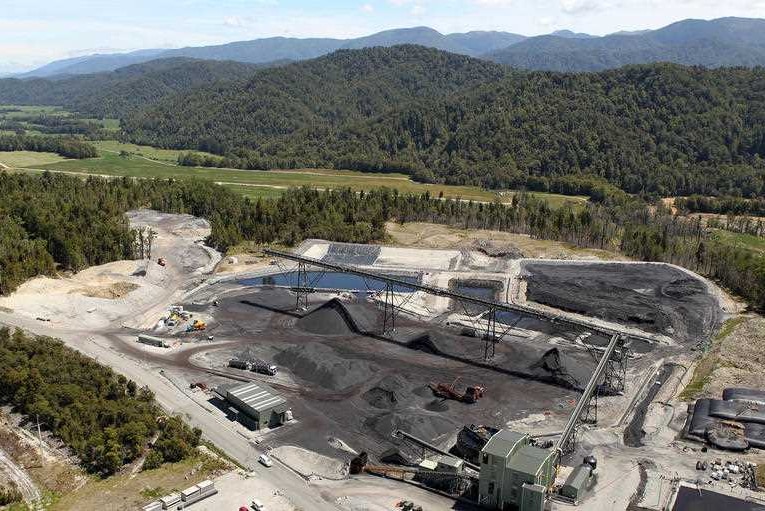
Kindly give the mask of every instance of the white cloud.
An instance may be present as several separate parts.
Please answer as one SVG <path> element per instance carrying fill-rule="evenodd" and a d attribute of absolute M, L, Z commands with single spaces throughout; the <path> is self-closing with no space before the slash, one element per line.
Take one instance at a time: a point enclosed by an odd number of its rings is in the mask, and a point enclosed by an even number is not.
<path fill-rule="evenodd" d="M 568 14 L 581 14 L 596 11 L 600 11 L 612 8 L 616 5 L 616 2 L 609 0 L 561 0 L 561 9 Z"/>
<path fill-rule="evenodd" d="M 361 10 L 366 13 L 370 13 L 374 12 L 374 6 L 371 4 L 367 3 L 367 4 L 362 5 Z"/>
<path fill-rule="evenodd" d="M 500 8 L 505 8 L 513 6 L 516 2 L 513 0 L 469 0 L 474 4 L 481 6 Z"/>

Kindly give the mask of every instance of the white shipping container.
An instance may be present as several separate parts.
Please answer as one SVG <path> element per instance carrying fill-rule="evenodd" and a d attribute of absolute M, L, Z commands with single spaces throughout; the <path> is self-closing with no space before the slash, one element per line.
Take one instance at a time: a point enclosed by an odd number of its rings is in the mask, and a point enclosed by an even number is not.
<path fill-rule="evenodd" d="M 161 498 L 160 500 L 162 504 L 162 509 L 170 509 L 174 505 L 181 501 L 181 495 L 177 493 L 174 493 Z"/>
<path fill-rule="evenodd" d="M 162 502 L 158 501 L 154 501 L 146 505 L 142 508 L 142 511 L 158 511 L 162 510 Z"/>
<path fill-rule="evenodd" d="M 196 485 L 182 491 L 181 493 L 181 497 L 184 502 L 189 500 L 188 499 L 190 498 L 200 493 L 201 493 L 201 489 L 197 486 Z"/>
<path fill-rule="evenodd" d="M 203 491 L 211 489 L 214 489 L 214 482 L 210 480 L 205 480 L 195 485 Z"/>

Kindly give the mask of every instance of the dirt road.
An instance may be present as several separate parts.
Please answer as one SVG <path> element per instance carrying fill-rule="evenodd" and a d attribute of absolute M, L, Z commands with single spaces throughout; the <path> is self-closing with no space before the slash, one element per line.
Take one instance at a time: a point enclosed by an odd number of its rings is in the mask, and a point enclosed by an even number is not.
<path fill-rule="evenodd" d="M 243 465 L 249 467 L 260 478 L 281 489 L 282 494 L 297 508 L 324 511 L 340 509 L 336 504 L 328 502 L 302 478 L 279 463 L 268 469 L 256 463 L 261 452 L 222 418 L 212 413 L 173 384 L 155 364 L 125 355 L 119 348 L 126 343 L 118 334 L 124 335 L 123 325 L 155 320 L 168 304 L 177 303 L 187 291 L 200 283 L 199 269 L 206 268 L 212 269 L 209 258 L 203 256 L 194 240 L 175 234 L 187 224 L 172 221 L 173 215 L 145 212 L 139 216 L 130 214 L 131 222 L 138 225 L 148 222 L 159 232 L 155 253 L 165 256 L 168 264 L 159 281 L 163 291 L 124 303 L 120 308 L 120 300 L 105 301 L 94 311 L 81 310 L 78 317 L 67 317 L 65 322 L 56 317 L 50 322 L 41 322 L 34 319 L 34 315 L 0 311 L 0 323 L 20 328 L 35 334 L 60 338 L 70 347 L 77 350 L 133 380 L 149 387 L 154 393 L 159 404 L 171 413 L 181 415 L 193 426 L 201 428 L 205 437 Z M 110 313 L 103 317 L 109 321 L 108 326 L 85 329 L 82 320 L 101 313 L 100 309 L 110 307 Z M 36 300 L 41 304 L 47 301 L 40 295 Z M 69 301 L 75 300 L 76 295 L 65 295 Z M 118 316 L 113 313 L 121 308 Z M 196 251 L 189 256 L 191 249 Z"/>

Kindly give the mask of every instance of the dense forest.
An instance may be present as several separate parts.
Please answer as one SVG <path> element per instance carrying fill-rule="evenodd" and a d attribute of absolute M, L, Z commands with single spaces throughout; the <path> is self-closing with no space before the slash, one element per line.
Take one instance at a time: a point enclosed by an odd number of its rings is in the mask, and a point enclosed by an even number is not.
<path fill-rule="evenodd" d="M 244 168 L 306 167 L 327 166 L 369 171 L 404 171 L 421 180 L 500 187 L 528 186 L 543 189 L 562 176 L 586 176 L 603 179 L 627 192 L 663 195 L 737 195 L 756 198 L 765 192 L 765 69 L 704 69 L 665 64 L 637 66 L 593 74 L 526 73 L 512 71 L 483 61 L 413 46 L 338 52 L 319 59 L 260 72 L 248 82 L 236 82 L 173 96 L 150 108 L 134 112 L 122 122 L 126 135 L 134 142 L 207 151 L 227 157 L 227 163 Z"/>
<path fill-rule="evenodd" d="M 196 87 L 225 81 L 246 79 L 256 73 L 259 66 L 228 61 L 205 61 L 182 58 L 167 58 L 125 67 L 115 71 L 50 79 L 0 79 L 0 104 L 61 106 L 70 110 L 93 116 L 118 118 L 135 109 L 149 106 L 170 95 L 191 90 Z"/>
<path fill-rule="evenodd" d="M 97 149 L 91 144 L 77 138 L 65 136 L 14 135 L 0 135 L 0 151 L 22 151 L 49 152 L 56 153 L 64 157 L 78 159 L 92 158 L 98 156 Z"/>
<path fill-rule="evenodd" d="M 635 259 L 676 263 L 708 276 L 747 299 L 754 307 L 765 308 L 765 257 L 753 251 L 723 243 L 701 221 L 674 216 L 667 208 L 623 195 L 608 195 L 599 203 L 588 203 L 585 207 L 564 206 L 553 210 L 546 201 L 524 194 L 516 194 L 511 205 L 466 202 L 435 197 L 400 194 L 396 190 L 382 189 L 364 193 L 342 190 L 324 192 L 308 189 L 291 189 L 278 198 L 251 200 L 210 182 L 189 180 L 175 181 L 89 178 L 85 180 L 67 176 L 46 174 L 36 177 L 0 173 L 0 194 L 9 199 L 0 205 L 0 289 L 6 294 L 30 276 L 53 273 L 57 266 L 74 270 L 136 255 L 135 236 L 121 213 L 133 208 L 146 207 L 168 212 L 187 213 L 208 219 L 213 227 L 208 243 L 221 250 L 245 242 L 294 244 L 308 238 L 361 243 L 385 239 L 385 221 L 426 221 L 468 228 L 493 229 L 527 234 L 536 238 L 570 242 L 578 246 L 618 250 Z"/>
<path fill-rule="evenodd" d="M 178 461 L 189 456 L 200 441 L 201 431 L 197 429 L 191 430 L 179 417 L 167 417 L 156 403 L 151 391 L 53 339 L 26 335 L 20 331 L 12 333 L 6 327 L 0 330 L 0 402 L 40 422 L 74 452 L 89 471 L 104 475 L 112 474 L 141 455 L 153 437 L 159 434 L 147 457 L 154 467 L 161 463 Z"/>

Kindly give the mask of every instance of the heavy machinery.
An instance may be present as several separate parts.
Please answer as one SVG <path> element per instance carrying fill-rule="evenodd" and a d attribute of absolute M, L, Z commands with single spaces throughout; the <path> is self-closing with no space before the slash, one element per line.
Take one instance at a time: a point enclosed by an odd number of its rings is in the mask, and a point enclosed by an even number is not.
<path fill-rule="evenodd" d="M 275 376 L 277 374 L 278 370 L 277 366 L 266 361 L 259 359 L 254 359 L 250 361 L 250 370 L 257 373 L 271 376 Z"/>
<path fill-rule="evenodd" d="M 157 264 L 164 267 L 165 265 L 166 267 L 166 259 L 162 257 L 161 257 L 157 259 Z"/>
<path fill-rule="evenodd" d="M 205 322 L 198 319 L 195 319 L 192 324 L 188 326 L 186 331 L 188 332 L 197 331 L 202 331 L 206 330 L 206 324 Z"/>
<path fill-rule="evenodd" d="M 449 399 L 466 403 L 471 404 L 476 402 L 483 397 L 486 388 L 479 386 L 468 386 L 464 393 L 459 393 L 455 387 L 460 378 L 457 378 L 452 384 L 438 383 L 439 384 L 430 383 L 429 387 L 435 396 L 445 399 Z"/>

